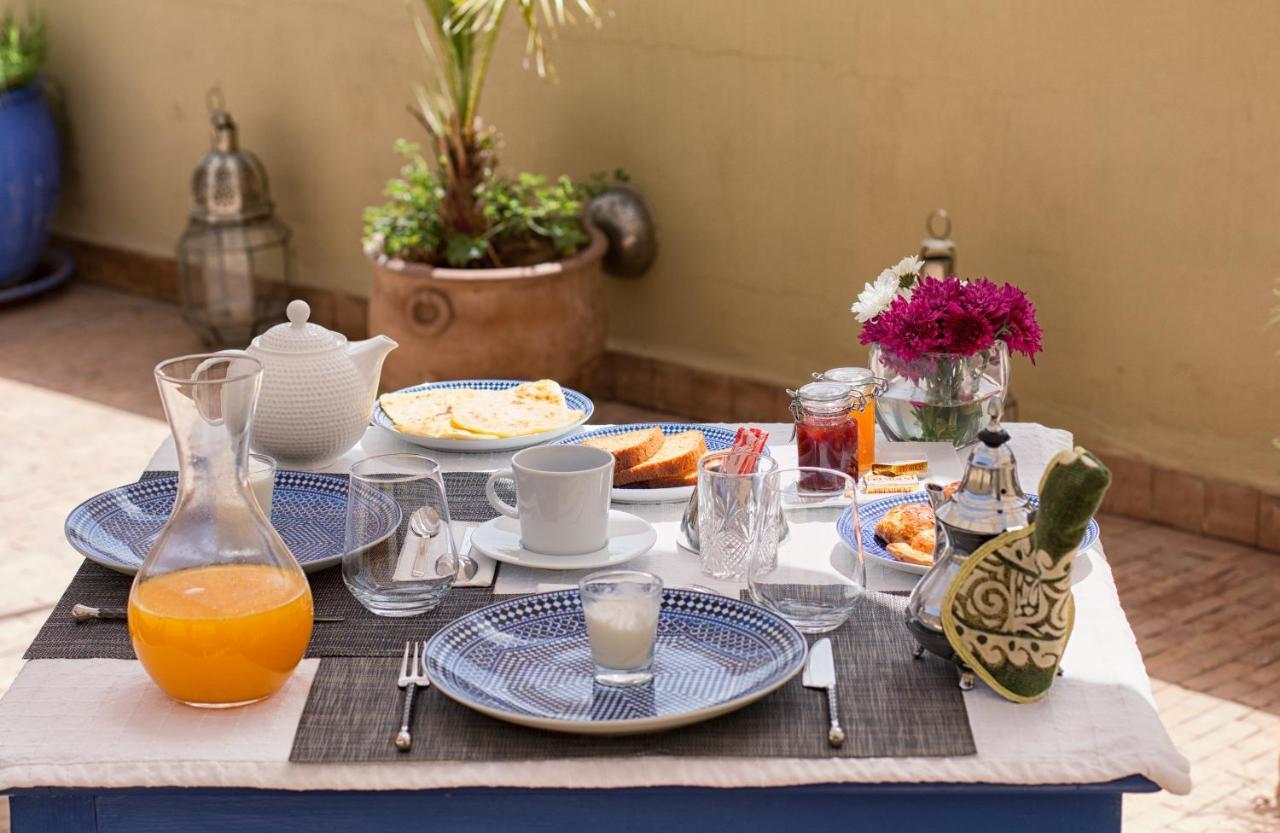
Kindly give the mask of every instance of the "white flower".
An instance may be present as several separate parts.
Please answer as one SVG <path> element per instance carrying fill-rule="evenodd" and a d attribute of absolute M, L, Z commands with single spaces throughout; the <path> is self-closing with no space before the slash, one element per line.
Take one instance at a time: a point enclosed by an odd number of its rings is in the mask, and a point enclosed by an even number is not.
<path fill-rule="evenodd" d="M 884 269 L 873 283 L 865 284 L 864 289 L 858 296 L 858 300 L 852 305 L 851 310 L 858 322 L 865 323 L 876 317 L 890 306 L 898 294 L 900 286 L 899 278 L 891 269 Z"/>
<path fill-rule="evenodd" d="M 918 277 L 924 265 L 924 261 L 917 256 L 910 256 L 902 259 L 892 268 L 891 272 L 900 279 L 909 276 L 914 276 Z"/>

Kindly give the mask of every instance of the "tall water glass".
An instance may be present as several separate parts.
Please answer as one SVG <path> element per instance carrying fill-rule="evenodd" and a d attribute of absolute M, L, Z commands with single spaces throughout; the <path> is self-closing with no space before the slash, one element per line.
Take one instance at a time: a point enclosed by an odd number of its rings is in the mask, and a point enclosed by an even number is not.
<path fill-rule="evenodd" d="M 698 465 L 698 519 L 699 553 L 702 571 L 713 578 L 740 581 L 746 579 L 749 565 L 760 538 L 765 515 L 764 488 L 765 476 L 777 469 L 777 463 L 772 457 L 758 456 L 754 472 L 737 474 L 721 470 L 724 463 L 738 452 L 722 451 L 705 455 Z"/>
<path fill-rule="evenodd" d="M 278 469 L 278 465 L 275 459 L 265 454 L 251 452 L 248 456 L 248 479 L 251 490 L 265 516 L 270 520 L 273 506 L 273 496 L 275 479 Z"/>
<path fill-rule="evenodd" d="M 351 467 L 347 504 L 344 554 L 342 564 L 344 584 L 366 609 L 381 616 L 400 617 L 417 615 L 435 608 L 451 589 L 459 560 L 452 536 L 447 498 L 439 464 L 430 458 L 416 453 L 396 453 L 364 458 Z M 399 523 L 390 534 L 368 546 L 374 530 L 384 527 L 389 504 L 399 506 Z"/>
<path fill-rule="evenodd" d="M 753 601 L 776 612 L 803 632 L 818 633 L 832 630 L 843 624 L 852 614 L 865 593 L 866 579 L 855 495 L 856 482 L 845 473 L 827 469 L 801 467 L 773 471 L 764 478 L 763 492 L 767 518 L 747 579 Z M 847 545 L 838 533 L 837 522 L 848 511 L 854 546 Z"/>

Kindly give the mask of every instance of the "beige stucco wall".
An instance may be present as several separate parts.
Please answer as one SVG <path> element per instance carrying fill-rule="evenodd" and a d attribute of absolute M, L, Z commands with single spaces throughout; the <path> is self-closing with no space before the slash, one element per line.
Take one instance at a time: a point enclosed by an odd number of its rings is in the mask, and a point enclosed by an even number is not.
<path fill-rule="evenodd" d="M 1013 374 L 1024 417 L 1072 428 L 1082 440 L 1276 488 L 1280 457 L 1269 442 L 1280 430 L 1280 331 L 1263 330 L 1280 266 L 1280 5 L 1270 2 L 1052 2 L 619 0 L 605 29 L 567 31 L 554 48 L 563 83 L 545 86 L 519 68 L 522 37 L 509 29 L 482 110 L 505 133 L 507 166 L 576 174 L 622 165 L 649 197 L 662 232 L 662 257 L 651 275 L 628 284 L 610 278 L 612 342 L 619 348 L 783 383 L 863 356 L 847 306 L 864 280 L 919 245 L 925 213 L 941 205 L 953 213 L 963 272 L 1018 282 L 1041 309 L 1047 350 L 1036 368 L 1020 361 Z M 65 85 L 75 131 L 75 171 L 59 226 L 72 235 L 156 253 L 169 253 L 182 227 L 189 171 L 206 143 L 203 91 L 216 81 L 243 127 L 243 141 L 266 161 L 281 215 L 296 228 L 302 282 L 366 293 L 369 277 L 359 249 L 360 213 L 395 166 L 390 142 L 417 129 L 403 110 L 421 64 L 401 0 L 45 0 L 54 43 L 51 72 Z"/>

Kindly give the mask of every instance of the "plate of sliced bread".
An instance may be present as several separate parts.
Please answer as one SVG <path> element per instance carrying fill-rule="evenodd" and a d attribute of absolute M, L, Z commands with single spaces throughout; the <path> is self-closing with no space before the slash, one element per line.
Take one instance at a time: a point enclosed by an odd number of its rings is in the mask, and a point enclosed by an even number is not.
<path fill-rule="evenodd" d="M 688 500 L 697 482 L 697 463 L 707 452 L 731 448 L 734 436 L 733 431 L 717 426 L 677 423 L 647 423 L 616 426 L 591 430 L 556 441 L 552 444 L 583 444 L 609 451 L 615 458 L 613 501 L 628 503 L 652 503 Z"/>

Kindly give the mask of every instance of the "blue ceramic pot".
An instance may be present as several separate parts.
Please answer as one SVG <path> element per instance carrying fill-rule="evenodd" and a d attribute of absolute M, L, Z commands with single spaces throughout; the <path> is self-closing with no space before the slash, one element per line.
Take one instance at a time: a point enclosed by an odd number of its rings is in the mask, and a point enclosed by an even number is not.
<path fill-rule="evenodd" d="M 24 279 L 33 271 L 47 240 L 60 186 L 60 166 L 58 133 L 43 91 L 43 81 L 38 79 L 24 86 L 0 92 L 0 191 L 5 197 L 0 203 L 0 286 Z"/>

